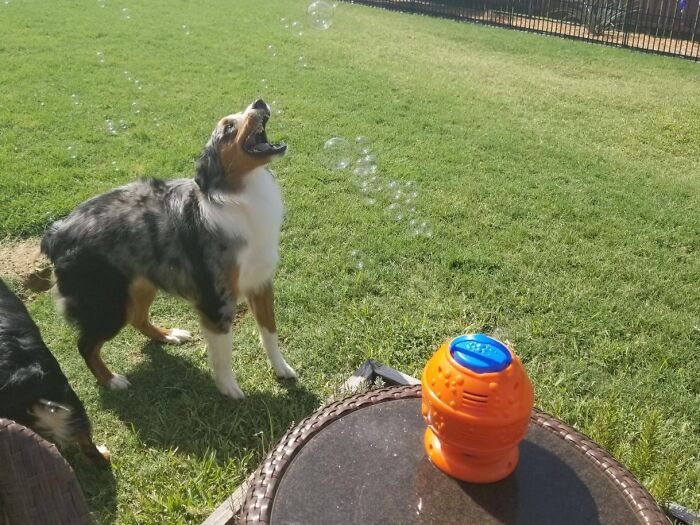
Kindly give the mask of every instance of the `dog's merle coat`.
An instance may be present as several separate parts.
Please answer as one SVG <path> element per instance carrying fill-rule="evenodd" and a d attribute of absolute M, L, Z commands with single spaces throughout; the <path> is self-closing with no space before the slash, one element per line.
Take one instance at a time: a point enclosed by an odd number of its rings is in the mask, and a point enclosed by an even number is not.
<path fill-rule="evenodd" d="M 106 460 L 92 442 L 90 422 L 81 401 L 70 386 L 57 361 L 45 344 L 36 325 L 31 318 L 25 306 L 0 279 L 0 417 L 8 418 L 33 429 L 48 438 L 63 444 L 76 442 L 94 462 L 105 464 Z"/>
<path fill-rule="evenodd" d="M 79 330 L 78 348 L 100 383 L 111 388 L 127 388 L 128 380 L 109 371 L 99 357 L 100 347 L 129 322 L 151 338 L 166 342 L 180 342 L 190 335 L 179 329 L 165 330 L 151 324 L 146 314 L 157 288 L 186 299 L 194 305 L 200 316 L 217 385 L 222 393 L 238 399 L 243 396 L 230 370 L 230 332 L 237 302 L 242 297 L 248 299 L 260 327 L 263 343 L 277 374 L 282 377 L 294 377 L 294 372 L 279 353 L 272 309 L 271 281 L 277 261 L 277 249 L 282 216 L 281 195 L 272 175 L 265 167 L 270 160 L 283 155 L 287 146 L 268 144 L 264 128 L 269 116 L 269 108 L 260 99 L 244 111 L 221 119 L 200 157 L 195 178 L 166 181 L 151 179 L 142 180 L 105 193 L 81 204 L 66 218 L 52 225 L 43 238 L 40 248 L 53 262 L 60 303 L 69 319 L 75 322 Z"/>

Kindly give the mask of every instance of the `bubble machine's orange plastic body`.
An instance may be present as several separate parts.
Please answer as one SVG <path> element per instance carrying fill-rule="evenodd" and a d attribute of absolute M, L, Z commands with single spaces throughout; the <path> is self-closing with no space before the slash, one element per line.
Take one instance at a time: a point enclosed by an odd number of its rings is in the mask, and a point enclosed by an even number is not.
<path fill-rule="evenodd" d="M 457 479 L 477 483 L 489 483 L 503 479 L 514 471 L 518 462 L 518 444 L 526 434 L 533 405 L 533 389 L 522 363 L 512 350 L 498 341 L 481 334 L 458 337 L 441 346 L 427 364 L 422 376 L 422 414 L 428 425 L 424 439 L 425 449 L 431 461 L 441 470 Z M 490 353 L 492 347 L 483 344 L 492 345 L 500 351 L 495 364 Z M 472 357 L 478 359 L 473 367 Z M 465 352 L 473 354 L 465 359 Z"/>

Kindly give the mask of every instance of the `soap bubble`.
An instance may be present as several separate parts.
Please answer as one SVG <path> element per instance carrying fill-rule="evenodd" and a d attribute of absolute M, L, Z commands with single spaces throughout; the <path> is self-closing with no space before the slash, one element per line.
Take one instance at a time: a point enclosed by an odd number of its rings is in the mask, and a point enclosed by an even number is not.
<path fill-rule="evenodd" d="M 120 171 L 120 169 L 117 164 L 116 161 L 112 161 L 112 166 L 115 172 L 116 171 Z"/>
<path fill-rule="evenodd" d="M 322 0 L 317 0 L 308 5 L 307 12 L 309 25 L 315 29 L 320 30 L 326 30 L 330 28 L 333 22 L 334 6 Z"/>
<path fill-rule="evenodd" d="M 370 142 L 368 138 L 364 136 L 357 136 L 355 139 L 355 143 L 358 153 L 362 156 L 370 154 L 371 151 Z"/>
<path fill-rule="evenodd" d="M 99 7 L 104 8 L 106 5 L 106 0 L 97 0 Z"/>
<path fill-rule="evenodd" d="M 69 159 L 71 160 L 75 160 L 77 159 L 77 155 L 75 147 L 71 145 L 67 147 L 67 154 Z"/>
<path fill-rule="evenodd" d="M 418 236 L 428 237 L 428 238 L 432 237 L 433 233 L 427 221 L 418 222 L 417 220 L 415 223 L 411 220 L 409 224 L 413 227 L 412 231 L 413 235 Z"/>
<path fill-rule="evenodd" d="M 119 126 L 121 129 L 125 129 L 127 128 L 127 124 L 125 120 L 123 119 L 122 118 L 119 122 Z"/>
<path fill-rule="evenodd" d="M 108 135 L 115 135 L 117 134 L 117 130 L 114 123 L 112 119 L 107 119 L 105 120 L 106 130 Z"/>
<path fill-rule="evenodd" d="M 185 35 L 190 35 L 190 29 L 188 25 L 182 25 L 181 28 Z"/>
<path fill-rule="evenodd" d="M 402 221 L 404 219 L 404 215 L 402 213 L 398 213 L 394 215 L 394 220 L 398 222 Z"/>
<path fill-rule="evenodd" d="M 364 268 L 364 263 L 362 259 L 362 254 L 358 249 L 353 249 L 350 253 L 350 265 L 356 269 L 360 270 Z"/>
<path fill-rule="evenodd" d="M 123 18 L 126 20 L 132 19 L 131 18 L 129 8 L 125 7 L 124 6 L 121 10 Z"/>
<path fill-rule="evenodd" d="M 263 92 L 267 91 L 269 88 L 269 81 L 266 79 L 261 79 L 260 84 L 260 91 Z"/>
<path fill-rule="evenodd" d="M 390 190 L 394 190 L 398 188 L 399 187 L 399 183 L 397 181 L 393 180 L 388 183 L 387 188 Z"/>
<path fill-rule="evenodd" d="M 273 116 L 274 115 L 280 115 L 284 112 L 280 104 L 277 100 L 273 100 L 269 105 L 270 110 Z"/>
<path fill-rule="evenodd" d="M 97 52 L 97 57 L 98 63 L 103 64 L 105 63 L 105 59 L 104 54 L 103 52 Z"/>
<path fill-rule="evenodd" d="M 377 169 L 378 169 L 377 164 L 376 157 L 372 155 L 365 155 L 356 161 L 356 166 L 353 171 L 353 174 L 360 176 L 365 176 L 370 175 L 376 173 Z"/>
<path fill-rule="evenodd" d="M 283 18 L 280 18 L 280 23 L 282 24 L 285 29 L 287 29 L 290 27 L 288 18 L 284 17 L 281 17 Z"/>
<path fill-rule="evenodd" d="M 303 34 L 303 25 L 302 23 L 298 21 L 294 21 L 291 25 L 291 30 L 297 34 L 298 36 L 302 36 Z"/>
<path fill-rule="evenodd" d="M 370 197 L 366 199 L 365 200 L 365 204 L 370 206 L 375 205 L 377 201 L 376 200 L 375 198 Z"/>
<path fill-rule="evenodd" d="M 72 94 L 70 97 L 71 103 L 76 106 L 80 104 L 80 99 L 78 94 Z"/>
<path fill-rule="evenodd" d="M 153 117 L 153 121 L 156 127 L 160 127 L 160 122 L 158 118 L 157 117 Z"/>
<path fill-rule="evenodd" d="M 336 171 L 346 169 L 351 163 L 352 153 L 352 149 L 348 141 L 341 137 L 333 137 L 325 142 L 324 147 L 325 164 L 327 168 Z"/>
<path fill-rule="evenodd" d="M 298 66 L 302 68 L 306 68 L 308 67 L 308 63 L 305 57 L 303 56 L 299 56 L 297 62 Z"/>
<path fill-rule="evenodd" d="M 267 47 L 268 52 L 273 58 L 277 56 L 277 49 L 275 45 L 271 44 L 270 43 Z"/>
<path fill-rule="evenodd" d="M 137 101 L 133 101 L 131 105 L 133 113 L 137 115 L 140 114 L 140 107 Z"/>

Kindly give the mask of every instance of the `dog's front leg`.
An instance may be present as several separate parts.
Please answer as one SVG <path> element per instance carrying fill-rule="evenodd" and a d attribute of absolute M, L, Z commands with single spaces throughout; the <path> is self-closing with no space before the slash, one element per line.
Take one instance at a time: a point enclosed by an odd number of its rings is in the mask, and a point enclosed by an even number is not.
<path fill-rule="evenodd" d="M 296 374 L 293 368 L 288 364 L 279 350 L 274 311 L 274 300 L 272 284 L 270 282 L 261 289 L 253 293 L 247 294 L 247 300 L 257 323 L 260 335 L 261 342 L 266 352 L 268 358 L 278 378 L 292 379 L 296 378 Z"/>
<path fill-rule="evenodd" d="M 239 400 L 245 397 L 234 376 L 232 369 L 232 331 L 230 325 L 226 331 L 219 332 L 208 328 L 203 322 L 202 329 L 206 342 L 209 361 L 213 372 L 214 380 L 218 390 L 224 395 Z"/>

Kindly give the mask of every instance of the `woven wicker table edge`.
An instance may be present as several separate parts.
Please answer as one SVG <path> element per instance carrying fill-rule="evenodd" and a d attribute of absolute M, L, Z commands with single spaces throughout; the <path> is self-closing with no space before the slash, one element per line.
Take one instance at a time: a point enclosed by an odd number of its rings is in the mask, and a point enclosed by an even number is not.
<path fill-rule="evenodd" d="M 272 511 L 272 503 L 282 476 L 293 459 L 311 437 L 342 416 L 367 406 L 400 399 L 421 398 L 421 385 L 392 386 L 356 394 L 331 404 L 316 411 L 286 432 L 249 479 L 248 489 L 242 503 L 240 514 L 228 523 L 253 523 L 269 525 Z M 668 525 L 670 522 L 653 498 L 640 482 L 606 451 L 585 435 L 541 410 L 534 408 L 531 415 L 531 421 L 540 427 L 561 437 L 570 445 L 582 452 L 613 484 L 622 494 L 629 505 L 645 525 Z"/>

